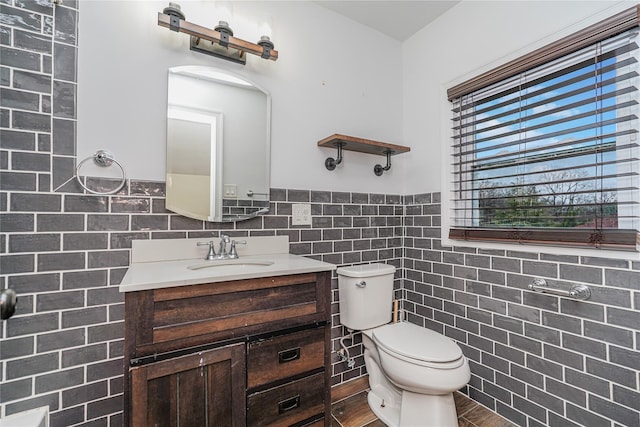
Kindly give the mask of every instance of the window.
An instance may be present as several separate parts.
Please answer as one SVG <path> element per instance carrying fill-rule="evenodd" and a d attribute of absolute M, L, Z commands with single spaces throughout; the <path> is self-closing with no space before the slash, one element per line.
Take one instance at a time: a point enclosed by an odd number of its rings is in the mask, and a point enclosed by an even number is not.
<path fill-rule="evenodd" d="M 450 238 L 455 239 L 565 244 L 636 250 L 640 225 L 640 187 L 638 138 L 639 120 L 638 13 L 635 7 L 602 23 L 451 89 L 448 94 L 452 104 L 453 154 L 453 214 Z"/>

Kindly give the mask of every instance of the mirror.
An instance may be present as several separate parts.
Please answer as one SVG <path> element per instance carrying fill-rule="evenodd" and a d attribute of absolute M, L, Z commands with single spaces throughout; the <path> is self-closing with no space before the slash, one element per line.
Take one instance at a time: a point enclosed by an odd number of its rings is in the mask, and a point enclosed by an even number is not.
<path fill-rule="evenodd" d="M 201 66 L 182 66 L 169 69 L 168 79 L 167 135 L 166 186 L 166 208 L 182 215 L 201 220 L 219 222 L 238 221 L 269 212 L 270 168 L 270 96 L 266 91 L 245 79 L 214 68 Z"/>

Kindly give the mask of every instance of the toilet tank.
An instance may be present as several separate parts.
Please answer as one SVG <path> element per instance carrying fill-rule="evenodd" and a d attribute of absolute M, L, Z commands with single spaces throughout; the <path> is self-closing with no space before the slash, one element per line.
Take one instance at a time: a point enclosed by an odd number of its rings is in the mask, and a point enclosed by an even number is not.
<path fill-rule="evenodd" d="M 363 330 L 373 328 L 390 322 L 392 317 L 393 283 L 395 267 L 387 264 L 377 263 L 343 267 L 337 269 L 339 293 L 339 300 L 341 324 L 352 330 Z"/>

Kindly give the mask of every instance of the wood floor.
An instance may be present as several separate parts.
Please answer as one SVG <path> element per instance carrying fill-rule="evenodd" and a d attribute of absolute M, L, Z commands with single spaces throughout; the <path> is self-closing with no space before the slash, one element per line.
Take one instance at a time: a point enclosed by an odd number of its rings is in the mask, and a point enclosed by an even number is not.
<path fill-rule="evenodd" d="M 367 395 L 368 391 L 364 390 L 343 398 L 333 403 L 332 408 L 332 427 L 385 427 L 385 424 L 378 420 L 369 407 L 367 401 Z M 483 406 L 479 404 L 460 393 L 454 393 L 458 418 L 458 423 L 459 427 L 516 427 L 515 425 Z"/>

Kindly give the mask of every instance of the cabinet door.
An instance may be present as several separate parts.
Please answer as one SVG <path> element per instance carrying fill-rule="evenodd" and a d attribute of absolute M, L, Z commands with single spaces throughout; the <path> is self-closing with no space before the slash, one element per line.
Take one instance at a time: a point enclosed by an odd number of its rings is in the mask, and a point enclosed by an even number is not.
<path fill-rule="evenodd" d="M 213 349 L 132 368 L 130 369 L 132 405 L 131 418 L 133 427 L 156 426 L 160 427 L 187 426 L 245 426 L 245 347 L 243 343 Z"/>

